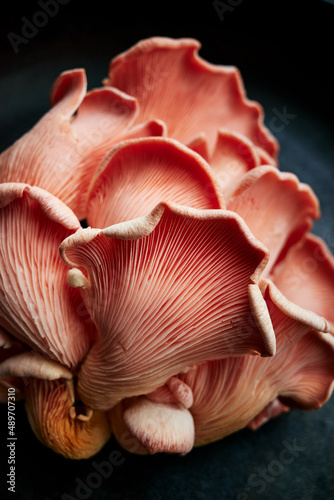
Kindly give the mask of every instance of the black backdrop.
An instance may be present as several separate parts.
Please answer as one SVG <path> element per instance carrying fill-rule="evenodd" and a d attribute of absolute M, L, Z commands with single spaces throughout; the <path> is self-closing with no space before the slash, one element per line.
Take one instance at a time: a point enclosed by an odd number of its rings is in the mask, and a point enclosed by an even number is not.
<path fill-rule="evenodd" d="M 86 68 L 89 88 L 99 86 L 107 73 L 109 60 L 141 39 L 152 36 L 189 37 L 197 38 L 202 44 L 200 55 L 212 63 L 237 65 L 241 71 L 249 97 L 262 102 L 266 115 L 266 122 L 269 127 L 276 110 L 286 109 L 290 116 L 289 122 L 279 130 L 271 130 L 281 143 L 280 168 L 297 174 L 301 180 L 312 185 L 321 202 L 322 218 L 315 224 L 314 232 L 323 237 L 334 251 L 334 192 L 333 103 L 332 80 L 329 75 L 333 60 L 332 30 L 334 19 L 334 4 L 325 1 L 293 2 L 236 0 L 187 2 L 175 1 L 149 3 L 144 1 L 117 3 L 97 1 L 59 0 L 57 13 L 40 20 L 41 27 L 22 32 L 23 26 L 35 18 L 44 0 L 26 2 L 14 2 L 1 11 L 0 122 L 0 150 L 4 149 L 27 130 L 48 110 L 50 86 L 61 71 L 77 67 Z M 16 494 L 9 494 L 8 498 L 39 500 L 83 498 L 116 500 L 121 499 L 159 500 L 210 499 L 334 500 L 334 398 L 319 410 L 306 412 L 296 410 L 268 423 L 256 432 L 244 430 L 221 441 L 193 451 L 184 457 L 160 455 L 143 457 L 124 452 L 112 439 L 99 454 L 91 459 L 77 462 L 63 459 L 40 444 L 30 430 L 22 404 L 17 405 Z M 0 468 L 1 491 L 6 494 L 7 455 L 6 440 L 6 406 L 1 406 Z M 116 449 L 121 453 L 119 464 L 102 475 L 95 468 L 107 461 Z M 288 465 L 282 461 L 284 450 L 293 447 L 293 460 Z M 28 34 L 25 44 L 19 37 Z"/>

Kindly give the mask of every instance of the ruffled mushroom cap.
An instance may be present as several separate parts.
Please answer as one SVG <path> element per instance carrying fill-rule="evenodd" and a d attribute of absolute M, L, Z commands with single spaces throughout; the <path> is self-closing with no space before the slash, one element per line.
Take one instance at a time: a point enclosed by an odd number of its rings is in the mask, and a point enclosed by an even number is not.
<path fill-rule="evenodd" d="M 206 362 L 198 365 L 184 374 L 180 374 L 179 378 L 188 385 L 193 394 L 194 402 L 190 409 L 195 425 L 195 445 L 202 445 L 221 438 L 247 426 L 255 429 L 268 418 L 287 411 L 291 406 L 307 410 L 318 408 L 326 402 L 332 393 L 334 378 L 334 342 L 332 337 L 312 330 L 308 324 L 290 317 L 279 309 L 271 299 L 269 288 L 265 293 L 265 297 L 277 340 L 277 348 L 275 356 L 268 358 L 260 358 L 252 356 L 246 356 Z"/>
<path fill-rule="evenodd" d="M 321 238 L 311 234 L 307 234 L 298 244 L 292 246 L 282 260 L 274 267 L 270 277 L 275 286 L 284 297 L 306 311 L 310 311 L 323 318 L 326 324 L 325 331 L 331 331 L 334 335 L 334 313 L 333 306 L 334 284 L 334 258 L 326 244 Z M 276 295 L 279 301 L 279 295 L 276 290 Z"/>
<path fill-rule="evenodd" d="M 34 379 L 27 379 L 25 389 L 25 402 L 28 418 L 33 431 L 41 442 L 66 458 L 77 459 L 88 458 L 97 453 L 110 438 L 111 432 L 108 417 L 104 412 L 96 411 L 79 404 L 75 401 L 73 387 L 64 380 L 60 379 L 53 381 Z"/>
<path fill-rule="evenodd" d="M 166 200 L 191 207 L 202 209 L 210 209 L 225 208 L 221 193 L 209 166 L 200 155 L 195 153 L 177 141 L 165 138 L 156 137 L 135 139 L 125 141 L 111 150 L 105 157 L 96 172 L 89 191 L 87 210 L 87 221 L 90 226 L 102 228 L 146 215 L 160 202 Z"/>
<path fill-rule="evenodd" d="M 231 66 L 221 66 L 210 64 L 199 57 L 198 52 L 201 46 L 197 40 L 185 38 L 176 40 L 162 37 L 154 37 L 141 41 L 112 60 L 109 67 L 109 76 L 103 83 L 116 87 L 138 99 L 139 111 L 136 123 L 153 119 L 160 119 L 166 123 L 168 130 L 168 135 L 186 144 L 190 143 L 201 134 L 205 135 L 211 153 L 216 141 L 217 129 L 222 128 L 239 133 L 250 139 L 262 157 L 270 157 L 272 161 L 276 161 L 278 143 L 263 123 L 263 110 L 259 104 L 247 98 L 242 80 L 237 69 Z"/>
<path fill-rule="evenodd" d="M 87 353 L 94 338 L 94 326 L 86 310 L 79 292 L 67 284 L 67 268 L 59 254 L 59 244 L 68 236 L 76 233 L 80 226 L 79 221 L 71 210 L 58 199 L 40 188 L 18 183 L 5 183 L 0 185 L 0 230 L 3 238 L 0 253 L 0 297 L 0 363 L 1 397 L 9 385 L 16 388 L 16 399 L 25 398 L 29 419 L 34 431 L 41 441 L 59 453 L 71 458 L 83 458 L 97 452 L 110 436 L 110 428 L 107 416 L 99 412 L 77 413 L 74 405 L 75 391 L 73 379 L 77 366 Z"/>
<path fill-rule="evenodd" d="M 65 203 L 75 212 L 79 219 L 86 218 L 85 207 L 87 190 L 94 172 L 102 158 L 114 143 L 125 138 L 143 135 L 161 135 L 164 131 L 164 126 L 157 122 L 141 124 L 132 130 L 131 126 L 137 113 L 137 103 L 135 99 L 116 89 L 110 88 L 97 88 L 86 93 L 87 85 L 85 71 L 80 69 L 63 72 L 54 83 L 51 94 L 52 107 L 39 121 L 34 127 L 0 155 L 0 182 L 20 182 L 38 186 L 47 190 Z"/>
<path fill-rule="evenodd" d="M 319 202 L 313 191 L 307 184 L 301 183 L 295 175 L 291 173 L 281 172 L 271 166 L 259 166 L 244 175 L 231 194 L 227 202 L 227 208 L 239 214 L 244 220 L 256 238 L 260 240 L 270 251 L 270 258 L 264 274 L 268 276 L 274 264 L 288 249 L 292 245 L 296 244 L 312 226 L 312 220 L 319 218 Z"/>
<path fill-rule="evenodd" d="M 74 269 L 69 271 L 69 284 L 81 288 L 82 298 L 98 330 L 98 337 L 84 361 L 78 374 L 78 388 L 81 399 L 93 408 L 108 409 L 124 398 L 149 393 L 165 383 L 169 377 L 184 370 L 191 364 L 206 360 L 249 353 L 271 355 L 275 352 L 275 338 L 269 327 L 263 335 L 263 328 L 254 323 L 248 296 L 248 284 L 256 286 L 268 258 L 266 249 L 255 239 L 241 219 L 234 213 L 223 210 L 200 210 L 162 202 L 147 216 L 111 226 L 105 229 L 85 229 L 66 239 L 60 247 L 63 260 Z"/>
<path fill-rule="evenodd" d="M 5 183 L 0 186 L 0 229 L 2 237 L 0 253 L 0 325 L 12 338 L 22 343 L 28 352 L 24 354 L 27 371 L 17 376 L 29 376 L 29 368 L 34 376 L 41 368 L 37 368 L 37 354 L 42 355 L 69 368 L 75 367 L 88 351 L 94 335 L 93 325 L 83 303 L 79 292 L 67 284 L 67 267 L 59 256 L 59 245 L 68 236 L 75 233 L 80 226 L 79 221 L 70 209 L 59 200 L 42 189 L 18 183 Z M 11 362 L 19 372 L 21 363 L 13 358 Z M 7 371 L 10 360 L 6 360 Z M 29 356 L 36 361 L 28 361 Z M 20 358 L 23 364 L 23 356 L 19 354 Z"/>
<path fill-rule="evenodd" d="M 234 189 L 236 184 L 238 184 L 241 178 L 248 172 L 261 164 L 261 159 L 256 149 L 251 141 L 246 137 L 230 131 L 219 128 L 213 154 L 207 158 L 218 179 L 221 187 L 226 198 L 228 198 L 229 192 Z"/>
<path fill-rule="evenodd" d="M 0 271 L 0 400 L 7 401 L 7 387 L 16 387 L 18 398 L 25 398 L 29 421 L 39 440 L 67 458 L 87 458 L 99 451 L 113 433 L 120 444 L 133 453 L 188 453 L 194 445 L 206 444 L 244 427 L 255 429 L 268 420 L 294 407 L 310 410 L 324 404 L 332 394 L 334 375 L 334 316 L 331 303 L 334 281 L 334 259 L 322 240 L 309 234 L 313 220 L 319 217 L 319 203 L 312 190 L 293 175 L 277 171 L 278 143 L 263 123 L 263 107 L 248 99 L 237 68 L 211 65 L 199 57 L 200 44 L 194 39 L 152 38 L 142 41 L 112 60 L 104 87 L 87 92 L 86 72 L 80 69 L 63 72 L 52 87 L 50 111 L 25 135 L 0 155 Z M 87 218 L 90 227 L 82 230 L 78 219 Z"/>

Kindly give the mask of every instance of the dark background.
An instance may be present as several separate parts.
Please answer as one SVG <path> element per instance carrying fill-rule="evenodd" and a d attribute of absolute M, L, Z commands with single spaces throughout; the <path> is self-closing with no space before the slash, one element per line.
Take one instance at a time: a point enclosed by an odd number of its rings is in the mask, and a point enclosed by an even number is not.
<path fill-rule="evenodd" d="M 267 124 L 281 144 L 280 169 L 297 173 L 301 180 L 310 184 L 320 199 L 323 217 L 314 225 L 314 232 L 323 237 L 334 251 L 334 187 L 333 104 L 332 79 L 329 74 L 333 63 L 333 44 L 334 4 L 325 1 L 293 2 L 234 0 L 225 1 L 228 10 L 224 12 L 213 1 L 183 2 L 170 1 L 150 3 L 142 1 L 117 3 L 110 2 L 69 0 L 67 4 L 59 5 L 59 11 L 25 43 L 20 43 L 16 54 L 8 37 L 9 32 L 21 36 L 25 18 L 31 21 L 41 7 L 38 1 L 10 3 L 1 13 L 0 112 L 0 152 L 29 129 L 49 108 L 49 92 L 53 82 L 61 71 L 77 67 L 86 68 L 89 89 L 98 86 L 107 74 L 110 59 L 142 39 L 152 36 L 189 37 L 197 38 L 202 44 L 200 55 L 212 63 L 234 65 L 240 69 L 249 98 L 257 100 L 264 106 Z M 213 499 L 334 500 L 334 398 L 319 410 L 306 412 L 296 410 L 268 423 L 256 432 L 244 430 L 221 441 L 193 451 L 184 457 L 162 455 L 146 457 L 132 455 L 121 450 L 113 439 L 92 459 L 77 462 L 65 460 L 40 444 L 30 430 L 22 404 L 17 404 L 16 491 L 9 498 L 40 500 L 84 498 L 116 500 L 123 499 L 154 500 Z M 120 450 L 125 462 L 115 468 L 112 474 L 90 490 L 76 490 L 77 486 L 94 480 L 94 464 L 107 460 L 112 450 Z M 1 409 L 1 491 L 6 492 L 6 405 Z M 280 130 L 272 129 L 273 117 L 285 108 L 291 117 Z M 288 446 L 297 446 L 294 459 L 291 464 L 281 464 L 282 451 Z"/>

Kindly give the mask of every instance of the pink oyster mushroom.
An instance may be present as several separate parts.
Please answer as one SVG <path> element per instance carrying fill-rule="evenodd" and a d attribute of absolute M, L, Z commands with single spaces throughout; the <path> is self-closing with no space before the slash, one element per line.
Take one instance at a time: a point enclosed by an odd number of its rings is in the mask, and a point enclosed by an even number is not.
<path fill-rule="evenodd" d="M 138 43 L 127 52 L 119 56 L 111 63 L 109 77 L 104 82 L 106 86 L 88 91 L 85 70 L 77 69 L 63 72 L 56 80 L 51 91 L 51 109 L 34 127 L 0 155 L 0 182 L 22 182 L 41 187 L 58 197 L 72 209 L 80 220 L 86 218 L 87 189 L 99 163 L 112 146 L 126 139 L 149 136 L 168 136 L 188 145 L 208 158 L 209 153 L 221 134 L 226 134 L 226 150 L 230 149 L 230 142 L 237 142 L 237 155 L 242 156 L 247 164 L 243 168 L 250 168 L 255 162 L 275 164 L 278 150 L 278 143 L 263 124 L 263 111 L 259 103 L 248 100 L 237 68 L 208 64 L 196 54 L 200 46 L 196 40 L 186 39 L 152 38 Z M 249 147 L 253 150 L 249 158 Z M 178 116 L 182 116 L 182 126 Z"/>
<path fill-rule="evenodd" d="M 52 107 L 39 121 L 34 127 L 0 155 L 0 182 L 21 182 L 38 186 L 49 191 L 69 206 L 81 220 L 85 218 L 86 191 L 97 166 L 103 157 L 114 144 L 127 138 L 141 136 L 164 135 L 164 125 L 156 120 L 132 126 L 139 108 L 136 99 L 114 88 L 97 88 L 87 92 L 86 74 L 84 68 L 63 72 L 56 80 L 52 89 L 50 99 Z"/>
<path fill-rule="evenodd" d="M 64 239 L 78 230 L 80 224 L 73 212 L 57 198 L 40 188 L 18 183 L 5 183 L 0 185 L 0 223 L 2 239 L 0 255 L 1 276 L 0 281 L 1 354 L 0 375 L 2 382 L 2 396 L 4 401 L 8 399 L 4 390 L 9 386 L 16 387 L 19 395 L 25 398 L 28 414 L 33 430 L 58 452 L 76 458 L 97 452 L 110 436 L 110 427 L 104 414 L 87 408 L 75 408 L 75 378 L 77 368 L 89 351 L 96 335 L 93 324 L 87 321 L 88 314 L 77 291 L 67 284 L 67 267 L 59 257 L 59 246 Z M 40 387 L 36 399 L 41 398 L 45 404 L 41 416 L 36 410 L 37 402 L 34 397 L 36 387 Z M 89 423 L 82 429 L 82 421 L 90 415 Z M 65 444 L 58 438 L 64 436 Z"/>
<path fill-rule="evenodd" d="M 280 172 L 271 166 L 260 166 L 243 176 L 227 200 L 228 213 L 237 213 L 242 216 L 254 235 L 265 244 L 271 253 L 258 286 L 247 285 L 255 324 L 269 335 L 272 327 L 278 342 L 276 355 L 265 360 L 251 356 L 233 356 L 190 365 L 186 371 L 177 373 L 158 388 L 144 396 L 143 392 L 132 398 L 124 398 L 110 413 L 113 431 L 122 446 L 137 453 L 173 452 L 185 453 L 193 447 L 220 438 L 245 426 L 256 428 L 269 418 L 289 410 L 290 405 L 305 409 L 317 408 L 327 401 L 333 389 L 334 356 L 332 335 L 320 332 L 334 333 L 331 303 L 333 294 L 334 274 L 334 260 L 323 241 L 309 233 L 313 219 L 319 218 L 319 204 L 314 192 L 292 174 Z M 116 154 L 108 159 L 109 177 L 116 176 L 117 170 Z M 113 193 L 114 187 L 103 180 L 101 184 L 104 190 L 104 197 L 108 199 L 107 190 Z M 233 336 L 238 337 L 240 333 L 236 327 Z M 241 332 L 246 333 L 247 327 L 243 324 Z M 126 198 L 128 211 L 131 198 Z M 248 322 L 250 336 L 252 323 Z"/>
<path fill-rule="evenodd" d="M 202 59 L 198 54 L 201 44 L 196 40 L 187 38 L 175 40 L 163 37 L 155 37 L 142 41 L 113 59 L 109 66 L 109 75 L 104 81 L 104 85 L 116 87 L 137 98 L 140 106 L 138 115 L 136 119 L 138 123 L 158 117 L 167 124 L 168 135 L 189 146 L 193 145 L 212 156 L 216 142 L 218 129 L 223 129 L 236 137 L 240 134 L 253 143 L 254 154 L 266 163 L 275 164 L 277 159 L 278 143 L 263 123 L 263 110 L 259 103 L 250 101 L 247 97 L 239 71 L 236 67 L 213 65 Z"/>
<path fill-rule="evenodd" d="M 50 111 L 26 134 L 0 156 L 0 231 L 4 242 L 0 254 L 0 397 L 6 402 L 7 388 L 14 386 L 25 401 L 29 421 L 38 439 L 68 458 L 87 458 L 97 452 L 113 433 L 123 447 L 136 453 L 188 453 L 192 448 L 220 438 L 246 426 L 253 428 L 293 407 L 307 409 L 318 408 L 330 398 L 333 385 L 333 319 L 331 310 L 334 259 L 322 240 L 310 234 L 313 220 L 319 217 L 319 203 L 311 188 L 289 173 L 280 172 L 277 167 L 278 143 L 264 126 L 262 106 L 247 99 L 237 68 L 210 65 L 198 56 L 199 42 L 187 39 L 150 38 L 112 60 L 104 87 L 86 93 L 85 72 L 79 69 L 62 73 L 53 86 Z M 86 218 L 89 228 L 83 229 L 78 220 Z"/>

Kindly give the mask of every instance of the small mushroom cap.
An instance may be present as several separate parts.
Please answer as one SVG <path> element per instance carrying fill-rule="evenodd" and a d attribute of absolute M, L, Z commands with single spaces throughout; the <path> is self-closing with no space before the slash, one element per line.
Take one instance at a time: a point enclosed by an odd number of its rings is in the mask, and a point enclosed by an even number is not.
<path fill-rule="evenodd" d="M 216 176 L 224 194 L 226 201 L 229 197 L 230 193 L 234 191 L 236 186 L 247 172 L 257 167 L 261 164 L 261 159 L 257 149 L 253 143 L 246 137 L 241 134 L 226 129 L 220 128 L 218 131 L 215 146 L 212 154 L 207 160 L 212 168 Z"/>
<path fill-rule="evenodd" d="M 2 328 L 0 326 L 0 370 L 1 372 L 3 363 L 7 363 L 8 359 L 26 351 L 26 347 L 22 345 L 22 344 L 15 340 L 15 338 Z M 15 400 L 18 401 L 23 399 L 23 379 L 20 377 L 10 375 L 6 376 L 3 375 L 0 379 L 0 403 L 8 403 L 8 388 L 14 388 L 15 392 Z"/>
<path fill-rule="evenodd" d="M 26 351 L 12 356 L 6 359 L 0 363 L 0 379 L 11 376 L 18 377 L 35 377 L 40 379 L 53 380 L 63 378 L 68 380 L 72 379 L 73 376 L 70 370 L 59 363 L 55 361 L 47 359 L 38 353 Z"/>
<path fill-rule="evenodd" d="M 253 419 L 247 426 L 249 429 L 256 430 L 267 422 L 271 419 L 277 417 L 283 413 L 286 413 L 290 411 L 290 408 L 282 403 L 278 398 L 277 398 L 272 401 L 255 417 Z"/>
<path fill-rule="evenodd" d="M 161 403 L 152 401 L 143 396 L 137 398 L 133 398 L 124 404 L 117 405 L 118 411 L 112 410 L 111 417 L 116 438 L 124 448 L 136 454 L 175 453 L 182 455 L 186 454 L 193 448 L 195 431 L 193 419 L 189 410 L 179 403 Z"/>
<path fill-rule="evenodd" d="M 187 409 L 191 407 L 193 403 L 193 395 L 190 387 L 177 377 L 170 377 L 165 384 L 154 391 L 145 396 L 152 401 L 156 402 L 167 403 L 179 403 L 183 405 Z"/>

